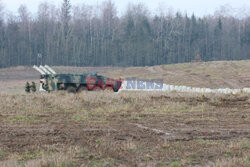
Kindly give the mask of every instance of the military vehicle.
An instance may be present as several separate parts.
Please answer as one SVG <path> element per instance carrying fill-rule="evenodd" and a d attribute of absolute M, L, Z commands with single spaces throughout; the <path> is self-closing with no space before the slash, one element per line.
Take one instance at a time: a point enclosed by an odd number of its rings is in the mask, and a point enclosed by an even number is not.
<path fill-rule="evenodd" d="M 74 93 L 83 91 L 100 90 L 113 90 L 114 92 L 118 92 L 121 86 L 122 82 L 123 81 L 119 79 L 117 80 L 113 79 L 99 75 L 97 73 L 75 74 L 57 74 L 53 69 L 46 65 L 47 66 L 39 66 L 41 67 L 33 66 L 35 67 L 32 67 L 41 73 L 40 78 L 40 91 L 46 91 L 48 92 L 62 90 L 66 90 L 70 93 Z"/>

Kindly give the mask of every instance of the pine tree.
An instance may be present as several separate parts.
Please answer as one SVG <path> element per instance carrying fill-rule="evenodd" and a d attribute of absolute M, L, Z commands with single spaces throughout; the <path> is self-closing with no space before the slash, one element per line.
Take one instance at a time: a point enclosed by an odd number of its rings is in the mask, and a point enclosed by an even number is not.
<path fill-rule="evenodd" d="M 223 55 L 222 51 L 223 53 L 222 44 L 222 38 L 223 34 L 222 27 L 222 21 L 220 17 L 215 28 L 214 33 L 214 52 L 213 54 L 214 60 L 218 60 L 222 59 L 223 56 L 222 53 Z"/>
<path fill-rule="evenodd" d="M 61 9 L 61 37 L 60 39 L 61 45 L 59 49 L 62 51 L 58 53 L 62 54 L 61 55 L 61 60 L 64 65 L 70 65 L 70 61 L 71 61 L 73 56 L 75 56 L 70 53 L 70 46 L 73 44 L 69 41 L 71 41 L 71 31 L 72 29 L 70 25 L 71 15 L 71 7 L 70 0 L 64 0 Z"/>
<path fill-rule="evenodd" d="M 240 19 L 232 16 L 219 15 L 199 17 L 194 15 L 190 16 L 179 13 L 170 13 L 166 14 L 162 12 L 157 15 L 151 15 L 143 4 L 130 5 L 124 15 L 118 16 L 116 10 L 115 4 L 110 0 L 105 1 L 102 6 L 74 6 L 73 12 L 71 12 L 72 7 L 69 0 L 62 0 L 62 5 L 60 9 L 46 3 L 42 3 L 35 18 L 24 5 L 20 7 L 17 15 L 11 14 L 6 15 L 0 1 L 0 68 L 12 66 L 39 64 L 37 57 L 38 53 L 42 54 L 42 62 L 48 64 L 55 65 L 86 66 L 137 66 L 167 64 L 174 63 L 191 62 L 196 54 L 200 54 L 202 61 L 223 60 L 229 60 L 250 59 L 250 17 Z"/>

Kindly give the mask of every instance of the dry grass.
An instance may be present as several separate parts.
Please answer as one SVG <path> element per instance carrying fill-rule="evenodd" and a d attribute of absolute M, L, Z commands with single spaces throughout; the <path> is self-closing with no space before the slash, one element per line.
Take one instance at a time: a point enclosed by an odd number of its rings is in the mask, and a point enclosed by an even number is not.
<path fill-rule="evenodd" d="M 129 68 L 109 67 L 52 67 L 59 73 L 80 73 L 97 72 L 105 76 L 113 78 L 120 78 L 135 77 L 143 79 L 163 79 L 165 83 L 169 84 L 190 86 L 197 87 L 220 88 L 239 88 L 250 87 L 250 79 L 249 75 L 250 71 L 250 60 L 245 60 L 243 61 L 230 61 L 199 63 L 187 63 L 181 64 L 167 65 L 148 67 L 133 67 Z M 40 74 L 30 67 L 12 67 L 14 68 L 0 69 L 0 91 L 3 92 L 15 93 L 17 92 L 19 93 L 24 91 L 24 86 L 27 81 L 36 81 L 36 83 L 39 83 L 39 76 Z"/>
<path fill-rule="evenodd" d="M 104 166 L 169 166 L 173 167 L 188 166 L 209 166 L 213 167 L 222 166 L 243 166 L 248 167 L 250 163 L 250 127 L 250 94 L 227 95 L 174 93 L 159 92 L 123 92 L 118 94 L 107 91 L 93 92 L 84 92 L 80 94 L 74 95 L 63 92 L 24 94 L 23 88 L 26 81 L 38 80 L 39 74 L 30 68 L 22 67 L 0 69 L 0 166 L 41 166 L 45 167 Z M 240 61 L 236 62 L 220 62 L 196 63 L 149 67 L 137 68 L 130 68 L 119 70 L 110 67 L 104 68 L 89 68 L 55 67 L 58 72 L 67 72 L 78 73 L 94 71 L 100 72 L 104 75 L 116 78 L 122 77 L 157 78 L 163 78 L 166 83 L 171 84 L 214 88 L 225 87 L 240 88 L 249 86 L 250 61 Z"/>
<path fill-rule="evenodd" d="M 237 88 L 250 87 L 250 75 L 249 77 L 250 69 L 250 60 L 245 60 L 243 61 L 212 62 L 196 63 L 189 63 L 179 64 L 167 65 L 148 67 L 137 67 L 124 69 L 122 70 L 106 72 L 105 75 L 112 77 L 118 78 L 120 77 L 124 78 L 129 77 L 135 77 L 145 79 L 163 79 L 165 83 L 169 84 L 190 86 L 197 87 L 220 88 Z"/>
<path fill-rule="evenodd" d="M 49 94 L 25 94 L 11 95 L 7 93 L 0 93 L 0 121 L 0 149 L 2 153 L 0 166 L 42 166 L 123 166 L 192 166 L 196 165 L 209 166 L 249 166 L 249 139 L 250 95 L 223 96 L 177 93 L 170 94 L 147 92 L 126 92 L 119 94 L 108 92 L 85 92 L 79 95 L 69 95 L 62 91 Z"/>

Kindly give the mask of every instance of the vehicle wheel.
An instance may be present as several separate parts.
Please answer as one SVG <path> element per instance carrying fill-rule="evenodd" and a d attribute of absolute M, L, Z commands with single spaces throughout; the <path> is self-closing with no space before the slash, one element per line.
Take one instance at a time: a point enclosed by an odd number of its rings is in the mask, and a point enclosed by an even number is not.
<path fill-rule="evenodd" d="M 116 88 L 113 89 L 114 92 L 118 92 L 120 90 Z"/>
<path fill-rule="evenodd" d="M 82 86 L 78 88 L 77 93 L 82 93 L 80 92 L 88 91 L 88 88 L 86 86 Z"/>
<path fill-rule="evenodd" d="M 122 83 L 121 81 L 117 81 L 115 85 L 114 86 L 114 90 L 113 88 L 114 92 L 118 92 L 121 87 Z"/>
<path fill-rule="evenodd" d="M 75 94 L 76 92 L 76 88 L 72 86 L 68 86 L 70 87 L 67 87 L 67 91 L 68 93 L 72 93 Z"/>

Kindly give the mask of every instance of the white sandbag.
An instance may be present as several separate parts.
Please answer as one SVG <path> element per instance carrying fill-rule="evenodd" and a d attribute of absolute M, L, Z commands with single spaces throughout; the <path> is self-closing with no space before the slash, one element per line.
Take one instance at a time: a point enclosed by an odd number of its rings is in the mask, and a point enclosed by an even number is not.
<path fill-rule="evenodd" d="M 244 87 L 243 92 L 248 93 L 250 93 L 250 88 L 245 88 Z"/>
<path fill-rule="evenodd" d="M 183 92 L 187 92 L 187 87 L 185 86 L 181 86 L 182 93 Z"/>
<path fill-rule="evenodd" d="M 186 92 L 192 92 L 191 89 L 192 91 L 191 87 L 186 87 Z"/>
<path fill-rule="evenodd" d="M 175 89 L 173 85 L 170 85 L 169 88 L 171 92 L 175 90 L 173 89 Z"/>
<path fill-rule="evenodd" d="M 241 93 L 241 89 L 233 89 L 232 92 L 232 94 L 236 94 Z"/>

